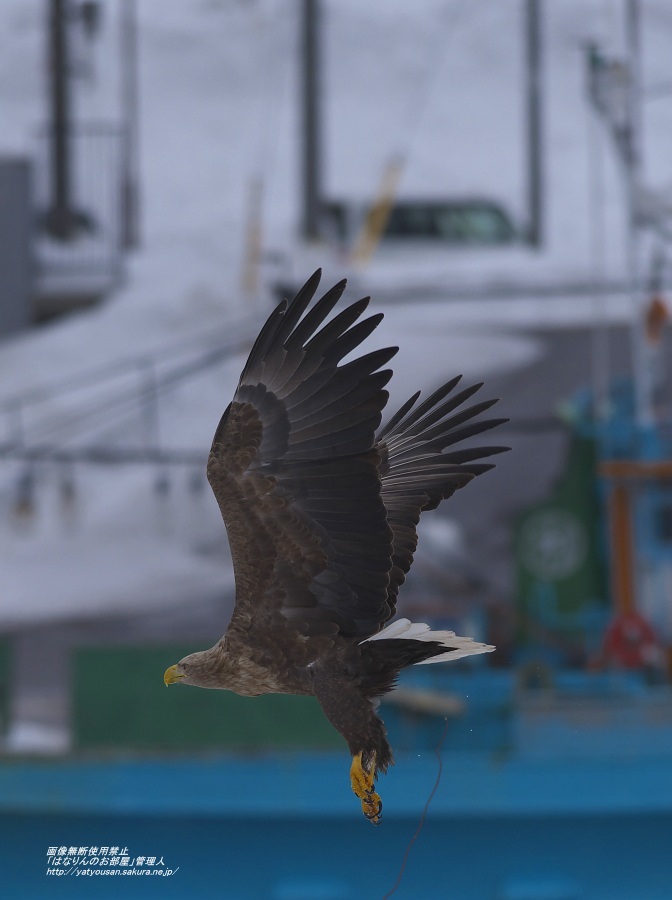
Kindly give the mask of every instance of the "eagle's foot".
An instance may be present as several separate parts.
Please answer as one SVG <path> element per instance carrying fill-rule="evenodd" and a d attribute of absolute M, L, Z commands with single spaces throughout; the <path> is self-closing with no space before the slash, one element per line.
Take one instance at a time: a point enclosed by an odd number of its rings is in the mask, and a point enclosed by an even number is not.
<path fill-rule="evenodd" d="M 374 791 L 376 764 L 375 752 L 364 764 L 361 751 L 353 759 L 350 773 L 352 790 L 361 801 L 362 811 L 365 817 L 376 825 L 380 823 L 382 815 L 382 802 L 380 796 Z"/>

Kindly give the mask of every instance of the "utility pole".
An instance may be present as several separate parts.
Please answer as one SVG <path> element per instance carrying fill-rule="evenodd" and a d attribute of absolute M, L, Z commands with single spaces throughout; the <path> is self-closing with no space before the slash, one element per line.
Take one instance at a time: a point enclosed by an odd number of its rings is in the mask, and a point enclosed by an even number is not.
<path fill-rule="evenodd" d="M 640 0 L 625 0 L 625 20 L 626 48 L 625 59 L 604 57 L 596 45 L 588 45 L 589 97 L 593 106 L 608 127 L 614 142 L 623 175 L 626 199 L 626 248 L 629 288 L 632 312 L 630 328 L 636 423 L 640 429 L 648 429 L 653 422 L 651 373 L 649 369 L 643 305 L 643 281 L 642 276 L 640 195 L 642 183 L 641 122 L 642 105 L 640 27 Z"/>
<path fill-rule="evenodd" d="M 320 238 L 321 190 L 321 168 L 320 85 L 319 81 L 320 65 L 320 27 L 319 0 L 302 0 L 302 145 L 303 149 L 302 162 L 303 203 L 302 216 L 302 233 L 305 240 L 314 241 Z"/>
<path fill-rule="evenodd" d="M 647 353 L 642 296 L 639 196 L 642 181 L 641 120 L 642 106 L 640 23 L 640 0 L 626 0 L 626 24 L 628 67 L 627 127 L 624 156 L 627 190 L 628 214 L 628 259 L 633 311 L 631 332 L 635 395 L 636 423 L 641 427 L 648 427 L 652 421 L 650 370 L 647 361 Z"/>
<path fill-rule="evenodd" d="M 586 65 L 586 99 L 588 111 L 588 173 L 589 193 L 588 208 L 591 234 L 590 251 L 594 284 L 593 288 L 592 345 L 591 359 L 593 404 L 593 417 L 596 422 L 601 422 L 607 417 L 609 409 L 610 355 L 607 311 L 607 300 L 603 292 L 603 284 L 605 280 L 605 217 L 604 172 L 601 154 L 600 129 L 601 124 L 594 112 L 603 114 L 598 89 L 598 81 L 604 65 L 598 46 L 591 41 L 584 45 Z"/>
<path fill-rule="evenodd" d="M 70 101 L 68 35 L 68 0 L 50 0 L 49 27 L 50 114 L 50 131 L 49 135 L 51 182 L 51 204 L 47 214 L 46 227 L 52 236 L 63 241 L 68 240 L 73 234 L 75 223 L 71 202 L 70 153 Z"/>
<path fill-rule="evenodd" d="M 528 229 L 528 243 L 538 249 L 543 242 L 543 202 L 544 198 L 543 183 L 542 84 L 542 29 L 541 0 L 525 0 L 526 85 L 526 98 L 527 114 L 526 118 Z"/>
<path fill-rule="evenodd" d="M 121 19 L 121 101 L 123 121 L 121 176 L 121 238 L 123 246 L 128 249 L 139 246 L 140 240 L 139 215 L 139 160 L 138 57 L 137 34 L 137 11 L 136 0 L 123 0 L 120 13 Z"/>

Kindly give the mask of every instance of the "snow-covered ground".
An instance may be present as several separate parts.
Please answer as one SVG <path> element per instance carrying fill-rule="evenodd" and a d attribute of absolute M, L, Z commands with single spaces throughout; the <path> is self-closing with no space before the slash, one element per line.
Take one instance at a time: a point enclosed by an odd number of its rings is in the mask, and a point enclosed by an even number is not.
<path fill-rule="evenodd" d="M 128 262 L 126 286 L 99 308 L 51 324 L 0 345 L 0 444 L 18 439 L 17 405 L 42 393 L 42 400 L 22 407 L 25 442 L 75 448 L 105 442 L 120 446 L 143 444 L 147 419 L 136 401 L 144 360 L 158 358 L 157 368 L 229 340 L 233 328 L 251 337 L 266 312 L 267 300 L 241 298 L 246 210 L 251 182 L 263 178 L 264 247 L 292 251 L 299 213 L 297 73 L 299 4 L 288 0 L 139 0 L 141 113 L 142 246 Z M 521 2 L 450 0 L 324 0 L 325 181 L 329 195 L 371 199 L 389 158 L 400 155 L 406 160 L 399 192 L 409 195 L 487 195 L 507 206 L 518 221 L 525 220 L 522 79 Z M 212 497 L 185 489 L 185 470 L 175 470 L 167 498 L 155 492 L 156 468 L 73 465 L 79 510 L 71 525 L 56 500 L 65 469 L 57 463 L 40 463 L 27 476 L 35 479 L 35 511 L 28 521 L 16 523 L 16 491 L 27 472 L 24 462 L 0 462 L 0 628 L 45 619 L 183 602 L 191 594 L 231 584 L 226 554 L 203 554 L 222 529 Z M 411 285 L 421 269 L 424 284 L 548 283 L 624 275 L 624 198 L 617 165 L 607 139 L 589 120 L 584 97 L 583 44 L 593 37 L 613 52 L 622 46 L 618 4 L 593 0 L 545 4 L 547 245 L 538 254 L 521 247 L 496 253 L 428 254 L 420 261 L 381 252 L 357 279 L 362 288 Z M 400 344 L 391 402 L 461 370 L 471 380 L 527 364 L 541 351 L 529 329 L 583 323 L 593 314 L 585 299 L 535 297 L 482 301 L 420 302 L 415 295 L 409 304 L 389 304 L 375 342 Z M 0 7 L 0 154 L 32 151 L 34 127 L 45 117 L 44 0 L 4 0 Z M 215 425 L 234 388 L 242 360 L 240 355 L 163 391 L 158 407 L 160 446 L 206 453 Z M 77 118 L 118 120 L 117 4 L 111 1 L 96 50 L 79 53 L 96 74 L 77 84 Z M 644 0 L 644 82 L 653 86 L 668 79 L 672 8 L 666 0 Z M 649 188 L 670 189 L 668 134 L 672 125 L 672 103 L 660 98 L 645 106 L 645 170 Z M 130 381 L 105 380 L 78 394 L 54 389 L 66 380 L 87 381 L 104 366 L 117 367 Z M 340 277 L 339 264 L 320 248 L 304 255 L 296 277 L 310 275 L 309 266 L 323 261 L 330 276 Z M 598 142 L 603 202 L 595 211 L 589 154 L 592 140 Z M 628 302 L 614 297 L 605 307 L 608 317 L 621 321 L 629 315 Z M 601 232 L 602 259 L 594 261 L 596 228 Z M 126 413 L 117 403 L 130 397 Z"/>

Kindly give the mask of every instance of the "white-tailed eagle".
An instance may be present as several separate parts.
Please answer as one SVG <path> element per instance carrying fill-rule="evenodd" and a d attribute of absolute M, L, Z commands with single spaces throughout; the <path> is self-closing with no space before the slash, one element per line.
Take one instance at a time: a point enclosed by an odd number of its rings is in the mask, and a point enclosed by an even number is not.
<path fill-rule="evenodd" d="M 384 367 L 398 348 L 378 349 L 344 364 L 339 363 L 374 331 L 383 314 L 361 319 L 369 298 L 357 301 L 323 325 L 345 289 L 345 280 L 312 302 L 321 276 L 318 270 L 290 303 L 283 301 L 269 317 L 252 348 L 233 399 L 217 426 L 206 470 L 227 529 L 236 580 L 236 606 L 226 633 L 212 648 L 189 655 L 165 671 L 164 682 L 230 690 L 245 696 L 286 693 L 315 696 L 328 719 L 346 740 L 352 757 L 351 784 L 368 819 L 379 824 L 382 806 L 374 781 L 394 761 L 384 726 L 373 707 L 393 687 L 401 669 L 414 664 L 448 661 L 495 648 L 405 619 L 394 620 L 398 592 L 412 564 L 420 515 L 493 466 L 477 461 L 508 449 L 491 445 L 465 449 L 461 442 L 508 420 L 480 417 L 496 400 L 464 405 L 481 385 L 458 389 L 458 375 L 421 403 L 417 392 L 380 428 L 391 370 Z"/>

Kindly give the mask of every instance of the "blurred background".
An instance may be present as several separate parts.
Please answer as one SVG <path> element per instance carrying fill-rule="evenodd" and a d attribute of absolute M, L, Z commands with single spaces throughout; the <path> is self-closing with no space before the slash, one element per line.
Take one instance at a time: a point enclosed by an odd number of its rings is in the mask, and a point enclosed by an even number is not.
<path fill-rule="evenodd" d="M 126 896 L 350 900 L 390 892 L 443 760 L 441 780 L 396 892 L 398 897 L 467 900 L 653 900 L 670 897 L 667 859 L 672 818 L 672 351 L 670 239 L 672 235 L 672 6 L 662 0 L 161 0 L 2 0 L 0 16 L 0 854 L 7 897 L 113 896 L 120 877 L 79 876 L 86 868 L 150 869 L 123 882 Z M 294 292 L 318 265 L 326 286 L 347 275 L 347 302 L 369 293 L 385 318 L 370 345 L 399 344 L 390 405 L 462 372 L 466 383 L 483 380 L 511 422 L 496 435 L 513 452 L 422 522 L 420 548 L 398 612 L 497 644 L 495 654 L 407 673 L 382 708 L 398 762 L 381 784 L 386 817 L 378 830 L 365 823 L 347 782 L 347 749 L 309 697 L 242 698 L 223 692 L 165 690 L 161 673 L 184 654 L 213 645 L 226 628 L 234 598 L 226 535 L 204 475 L 210 441 L 255 334 L 276 300 Z"/>

